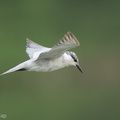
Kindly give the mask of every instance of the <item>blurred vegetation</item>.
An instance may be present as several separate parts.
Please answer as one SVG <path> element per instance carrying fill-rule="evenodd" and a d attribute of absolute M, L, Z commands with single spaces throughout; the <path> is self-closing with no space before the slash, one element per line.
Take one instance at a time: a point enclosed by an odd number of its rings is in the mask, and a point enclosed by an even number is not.
<path fill-rule="evenodd" d="M 97 1 L 94 0 L 90 1 L 86 0 L 86 1 L 81 0 L 77 1 L 69 0 L 52 0 L 48 1 L 42 0 L 39 1 L 35 0 L 22 0 L 18 1 L 14 0 L 1 0 L 0 4 L 0 69 L 1 73 L 28 59 L 29 59 L 25 51 L 26 42 L 24 38 L 29 38 L 38 43 L 45 46 L 51 47 L 59 41 L 66 32 L 71 31 L 77 37 L 81 44 L 81 46 L 72 50 L 77 54 L 80 60 L 80 64 L 84 71 L 83 75 L 74 67 L 65 68 L 57 71 L 45 73 L 39 72 L 17 72 L 5 75 L 0 77 L 0 114 L 8 114 L 6 119 L 11 120 L 34 120 L 32 119 L 41 120 L 120 120 L 120 77 L 119 73 L 120 59 L 119 48 L 120 40 L 120 0 L 110 1 L 105 0 Z"/>

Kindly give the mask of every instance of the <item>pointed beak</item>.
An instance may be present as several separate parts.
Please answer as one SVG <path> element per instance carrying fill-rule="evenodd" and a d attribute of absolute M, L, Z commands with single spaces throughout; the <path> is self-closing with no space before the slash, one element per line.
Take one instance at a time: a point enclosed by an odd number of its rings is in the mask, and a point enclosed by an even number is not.
<path fill-rule="evenodd" d="M 79 64 L 76 65 L 76 67 L 81 71 L 79 72 L 83 73 L 83 71 Z"/>

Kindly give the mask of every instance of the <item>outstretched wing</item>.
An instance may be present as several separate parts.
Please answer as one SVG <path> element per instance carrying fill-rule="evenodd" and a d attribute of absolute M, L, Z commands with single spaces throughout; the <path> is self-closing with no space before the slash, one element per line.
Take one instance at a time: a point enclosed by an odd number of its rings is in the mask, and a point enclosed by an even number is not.
<path fill-rule="evenodd" d="M 28 57 L 32 58 L 34 53 L 38 52 L 42 52 L 48 50 L 49 50 L 49 48 L 42 46 L 38 44 L 27 38 L 26 39 L 27 44 L 26 47 L 26 53 L 30 56 Z"/>
<path fill-rule="evenodd" d="M 56 45 L 52 47 L 52 49 L 46 52 L 41 53 L 38 58 L 39 59 L 43 59 L 50 58 L 48 59 L 52 58 L 55 58 L 60 56 L 66 51 L 69 49 L 74 48 L 80 45 L 80 44 L 75 36 L 70 32 L 68 32 L 68 33 L 64 35 L 64 36 Z"/>

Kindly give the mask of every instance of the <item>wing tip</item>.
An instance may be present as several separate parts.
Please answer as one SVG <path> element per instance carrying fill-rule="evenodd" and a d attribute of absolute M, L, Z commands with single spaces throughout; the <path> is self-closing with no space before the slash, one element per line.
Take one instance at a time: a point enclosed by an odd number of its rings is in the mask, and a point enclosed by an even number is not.
<path fill-rule="evenodd" d="M 64 35 L 65 39 L 67 37 L 70 41 L 72 37 L 72 42 L 74 42 L 78 47 L 80 45 L 79 41 L 77 39 L 73 34 L 73 33 L 69 31 L 70 32 L 68 32 Z"/>
<path fill-rule="evenodd" d="M 26 42 L 31 42 L 33 41 L 28 38 L 26 38 Z"/>
<path fill-rule="evenodd" d="M 32 43 L 34 42 L 28 38 L 26 38 L 27 45 L 25 46 L 30 48 Z"/>

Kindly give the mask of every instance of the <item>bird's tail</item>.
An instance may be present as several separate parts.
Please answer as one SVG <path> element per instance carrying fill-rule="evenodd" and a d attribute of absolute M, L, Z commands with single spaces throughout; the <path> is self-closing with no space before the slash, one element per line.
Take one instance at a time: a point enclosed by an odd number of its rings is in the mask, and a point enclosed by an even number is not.
<path fill-rule="evenodd" d="M 0 75 L 0 76 L 6 74 L 17 71 L 20 71 L 27 70 L 27 67 L 30 62 L 29 60 L 27 61 L 26 61 L 12 68 L 5 72 L 1 74 Z"/>

